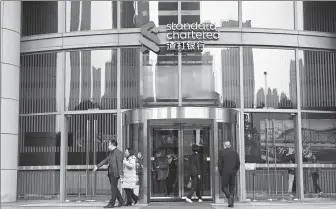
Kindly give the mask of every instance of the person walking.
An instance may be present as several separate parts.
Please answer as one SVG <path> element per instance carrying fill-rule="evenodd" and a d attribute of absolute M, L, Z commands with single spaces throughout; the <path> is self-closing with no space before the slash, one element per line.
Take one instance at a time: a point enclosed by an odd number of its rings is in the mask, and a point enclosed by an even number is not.
<path fill-rule="evenodd" d="M 201 166 L 199 150 L 199 146 L 195 144 L 193 145 L 192 146 L 192 155 L 190 156 L 189 169 L 189 174 L 191 181 L 192 182 L 190 191 L 187 196 L 186 199 L 186 201 L 190 203 L 194 202 L 191 199 L 191 198 L 195 191 L 198 198 L 198 202 L 202 202 L 202 199 L 200 191 L 201 189 L 200 190 L 201 184 L 200 186 L 201 174 L 201 170 L 202 172 Z"/>
<path fill-rule="evenodd" d="M 313 168 L 312 169 L 310 173 L 311 178 L 312 177 L 314 189 L 315 193 L 314 196 L 317 197 L 322 194 L 322 191 L 319 185 L 318 186 L 319 172 L 319 168 L 315 168 L 317 167 Z M 311 163 L 317 164 L 317 160 L 314 154 L 311 159 Z"/>
<path fill-rule="evenodd" d="M 219 172 L 221 176 L 222 184 L 222 190 L 228 200 L 228 207 L 234 207 L 234 193 L 236 177 L 236 174 L 240 167 L 240 161 L 238 153 L 231 148 L 231 145 L 229 141 L 225 141 L 224 143 L 223 141 L 223 147 L 224 149 L 220 151 L 218 159 L 218 164 Z"/>
<path fill-rule="evenodd" d="M 125 151 L 125 157 L 123 161 L 124 167 L 124 177 L 122 180 L 122 187 L 125 191 L 127 199 L 126 201 L 126 205 L 124 206 L 131 206 L 132 204 L 132 198 L 134 201 L 134 206 L 139 201 L 139 197 L 134 194 L 134 190 L 136 186 L 137 179 L 136 168 L 136 158 L 131 148 L 127 148 Z"/>
<path fill-rule="evenodd" d="M 108 205 L 103 208 L 114 208 L 116 199 L 118 199 L 119 205 L 118 203 L 117 207 L 120 207 L 124 205 L 124 201 L 118 188 L 118 181 L 121 177 L 122 180 L 123 168 L 123 155 L 121 151 L 117 148 L 118 142 L 112 139 L 109 143 L 108 148 L 110 152 L 108 156 L 102 161 L 97 165 L 96 164 L 93 170 L 93 171 L 97 171 L 100 167 L 106 164 L 108 164 L 108 176 L 111 188 L 112 197 L 111 198 Z"/>

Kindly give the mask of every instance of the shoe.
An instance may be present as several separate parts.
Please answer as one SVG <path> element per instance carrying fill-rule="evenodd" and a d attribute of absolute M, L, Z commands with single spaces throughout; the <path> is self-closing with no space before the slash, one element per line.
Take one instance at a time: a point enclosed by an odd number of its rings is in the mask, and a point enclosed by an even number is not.
<path fill-rule="evenodd" d="M 126 206 L 132 206 L 132 202 L 129 202 L 124 205 Z"/>
<path fill-rule="evenodd" d="M 202 199 L 198 199 L 199 204 L 200 203 L 204 201 Z"/>
<path fill-rule="evenodd" d="M 107 204 L 109 205 L 104 206 L 104 208 L 114 208 L 115 206 L 111 204 Z"/>
<path fill-rule="evenodd" d="M 194 202 L 189 198 L 187 196 L 186 200 L 187 202 L 192 203 Z"/>
<path fill-rule="evenodd" d="M 230 197 L 228 199 L 228 207 L 233 207 L 234 202 L 234 198 L 231 194 Z"/>
<path fill-rule="evenodd" d="M 120 203 L 116 206 L 119 207 L 125 206 L 125 204 L 124 203 Z"/>
<path fill-rule="evenodd" d="M 134 205 L 136 205 L 140 199 L 138 197 L 135 201 L 134 199 Z"/>

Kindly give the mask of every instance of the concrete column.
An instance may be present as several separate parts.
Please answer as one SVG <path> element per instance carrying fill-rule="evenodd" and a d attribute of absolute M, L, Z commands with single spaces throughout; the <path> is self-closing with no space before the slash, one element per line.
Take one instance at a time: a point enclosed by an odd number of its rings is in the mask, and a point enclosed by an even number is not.
<path fill-rule="evenodd" d="M 16 201 L 17 191 L 17 179 L 18 157 L 18 146 L 19 102 L 19 88 L 20 44 L 21 12 L 21 1 L 1 1 L 1 72 L 1 116 L 1 193 L 1 202 L 9 202 Z"/>

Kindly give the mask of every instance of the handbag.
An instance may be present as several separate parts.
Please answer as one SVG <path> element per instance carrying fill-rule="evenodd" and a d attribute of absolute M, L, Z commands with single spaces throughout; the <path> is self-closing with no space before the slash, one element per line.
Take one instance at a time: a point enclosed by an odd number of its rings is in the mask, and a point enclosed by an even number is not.
<path fill-rule="evenodd" d="M 189 180 L 186 186 L 189 190 L 192 186 L 192 179 L 190 177 Z"/>

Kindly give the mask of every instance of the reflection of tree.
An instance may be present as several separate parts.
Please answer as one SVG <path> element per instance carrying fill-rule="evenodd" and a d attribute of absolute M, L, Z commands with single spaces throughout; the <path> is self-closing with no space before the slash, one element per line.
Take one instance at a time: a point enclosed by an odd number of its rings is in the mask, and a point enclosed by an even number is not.
<path fill-rule="evenodd" d="M 244 130 L 245 144 L 246 162 L 252 163 L 256 163 L 259 162 L 260 158 L 260 139 L 258 131 L 253 125 L 252 120 L 249 119 L 249 115 L 244 114 Z"/>

